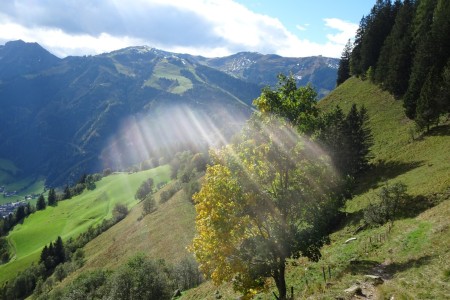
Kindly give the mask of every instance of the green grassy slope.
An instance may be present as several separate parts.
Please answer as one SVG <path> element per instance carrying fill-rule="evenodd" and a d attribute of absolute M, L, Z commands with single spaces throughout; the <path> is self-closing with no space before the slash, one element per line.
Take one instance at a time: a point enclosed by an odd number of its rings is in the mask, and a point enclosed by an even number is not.
<path fill-rule="evenodd" d="M 101 268 L 113 268 L 127 262 L 130 257 L 141 252 L 155 259 L 164 259 L 170 262 L 175 262 L 185 257 L 188 253 L 186 248 L 191 242 L 194 236 L 195 231 L 194 226 L 195 210 L 193 205 L 186 199 L 184 191 L 181 190 L 166 202 L 158 205 L 156 210 L 139 220 L 142 213 L 142 204 L 136 205 L 126 218 L 93 240 L 85 246 L 86 262 L 84 266 L 77 273 L 90 269 Z M 159 200 L 159 192 L 155 195 L 155 199 Z M 164 188 L 160 192 L 170 187 L 171 183 Z"/>
<path fill-rule="evenodd" d="M 195 232 L 194 222 L 195 216 L 195 208 L 186 197 L 185 192 L 181 190 L 165 203 L 159 203 L 156 210 L 142 218 L 142 203 L 137 204 L 124 219 L 91 241 L 84 247 L 85 255 L 85 264 L 62 281 L 57 287 L 64 287 L 84 272 L 100 269 L 114 269 L 124 264 L 134 255 L 142 253 L 154 259 L 163 259 L 171 263 L 175 263 L 190 255 L 187 249 L 193 239 Z M 159 200 L 159 194 L 172 186 L 175 182 L 171 182 L 154 195 L 155 199 Z"/>
<path fill-rule="evenodd" d="M 351 298 L 343 291 L 359 281 L 363 282 L 363 275 L 381 273 L 386 280 L 384 284 L 370 290 L 362 290 L 367 294 L 371 293 L 370 299 L 389 299 L 392 295 L 396 299 L 450 299 L 450 251 L 450 166 L 450 127 L 448 123 L 433 129 L 430 133 L 420 136 L 412 131 L 414 124 L 403 115 L 402 103 L 369 82 L 353 78 L 340 86 L 318 104 L 321 108 L 327 110 L 339 105 L 347 111 L 352 104 L 363 105 L 368 109 L 370 126 L 374 135 L 373 158 L 373 168 L 365 175 L 357 179 L 357 186 L 354 198 L 348 201 L 345 209 L 349 216 L 345 225 L 331 235 L 331 243 L 322 249 L 323 258 L 317 263 L 312 263 L 302 259 L 294 261 L 288 266 L 287 284 L 294 287 L 295 299 L 332 299 L 336 297 Z M 438 204 L 428 209 L 418 209 L 411 217 L 395 221 L 391 232 L 385 235 L 387 227 L 370 228 L 355 234 L 362 216 L 362 210 L 385 182 L 394 183 L 400 181 L 407 184 L 409 193 L 416 197 L 416 201 L 423 201 L 418 196 Z M 224 299 L 236 298 L 229 285 L 215 287 L 209 282 L 184 293 L 182 299 L 202 299 L 213 298 L 215 291 L 219 290 Z M 332 275 L 326 286 L 323 279 L 322 266 L 327 270 L 329 265 Z M 273 299 L 272 291 L 259 295 L 260 299 Z M 347 244 L 343 242 L 352 237 L 357 237 L 356 241 Z M 276 291 L 273 283 L 270 290 Z M 382 242 L 378 242 L 381 235 Z"/>
<path fill-rule="evenodd" d="M 0 283 L 12 278 L 15 274 L 38 260 L 43 246 L 56 239 L 58 235 L 65 239 L 76 236 L 86 230 L 89 226 L 99 224 L 103 219 L 111 218 L 115 203 L 123 203 L 131 207 L 138 203 L 134 198 L 134 194 L 141 183 L 149 177 L 154 177 L 155 185 L 169 180 L 169 166 L 162 166 L 157 168 L 142 172 L 131 174 L 122 173 L 118 174 L 113 174 L 96 183 L 97 187 L 94 191 L 85 191 L 80 195 L 68 200 L 59 202 L 57 207 L 49 207 L 45 210 L 36 212 L 24 220 L 23 224 L 18 225 L 9 233 L 8 238 L 13 247 L 15 254 L 13 258 L 9 263 L 0 266 Z"/>

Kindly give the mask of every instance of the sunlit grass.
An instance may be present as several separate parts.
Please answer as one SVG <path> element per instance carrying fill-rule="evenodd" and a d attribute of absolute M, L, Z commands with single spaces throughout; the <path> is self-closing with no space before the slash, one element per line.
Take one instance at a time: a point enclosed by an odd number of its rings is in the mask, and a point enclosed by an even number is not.
<path fill-rule="evenodd" d="M 130 257 L 138 253 L 142 253 L 154 259 L 163 259 L 171 263 L 175 263 L 187 256 L 191 255 L 187 250 L 194 236 L 195 230 L 194 226 L 195 212 L 194 207 L 186 197 L 185 192 L 181 190 L 165 203 L 158 204 L 156 210 L 142 218 L 142 203 L 135 206 L 130 212 L 125 219 L 115 225 L 105 232 L 100 235 L 90 242 L 84 247 L 86 259 L 86 262 L 83 267 L 74 273 L 63 282 L 63 286 L 83 272 L 99 268 L 106 269 L 113 269 L 127 262 Z M 153 196 L 158 200 L 160 192 L 170 188 L 173 182 L 166 186 Z"/>
<path fill-rule="evenodd" d="M 104 219 L 112 218 L 112 211 L 116 203 L 123 203 L 130 208 L 137 204 L 134 195 L 140 184 L 146 179 L 150 177 L 154 178 L 155 185 L 169 180 L 169 166 L 162 166 L 157 168 L 142 172 L 131 174 L 121 173 L 108 176 L 96 183 L 97 187 L 94 191 L 85 191 L 80 195 L 68 200 L 59 202 L 57 207 L 49 207 L 45 210 L 36 212 L 24 220 L 23 224 L 18 224 L 8 236 L 9 240 L 14 247 L 15 252 L 12 261 L 0 267 L 0 282 L 6 281 L 25 268 L 32 262 L 37 262 L 42 247 L 60 236 L 65 240 L 70 237 L 75 237 L 86 230 L 90 226 L 100 223 Z"/>

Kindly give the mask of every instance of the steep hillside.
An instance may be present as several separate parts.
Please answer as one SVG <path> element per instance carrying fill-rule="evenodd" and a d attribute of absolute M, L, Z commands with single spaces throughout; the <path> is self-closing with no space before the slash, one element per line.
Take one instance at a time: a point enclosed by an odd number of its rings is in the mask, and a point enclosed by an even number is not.
<path fill-rule="evenodd" d="M 356 181 L 356 188 L 354 196 L 346 205 L 347 218 L 341 228 L 331 235 L 331 242 L 322 249 L 323 258 L 316 264 L 302 259 L 293 261 L 288 267 L 287 284 L 294 288 L 295 299 L 309 298 L 314 299 L 358 299 L 362 297 L 343 291 L 358 283 L 366 297 L 371 299 L 445 299 L 449 297 L 450 286 L 448 261 L 450 257 L 449 247 L 450 242 L 450 171 L 450 128 L 448 121 L 427 134 L 420 135 L 415 132 L 413 123 L 404 116 L 402 104 L 386 92 L 382 91 L 370 82 L 352 78 L 339 87 L 319 103 L 321 108 L 327 110 L 339 105 L 347 111 L 352 104 L 363 105 L 368 109 L 369 121 L 374 137 L 373 156 L 373 168 Z M 362 222 L 364 208 L 375 199 L 376 194 L 385 183 L 403 182 L 407 185 L 408 191 L 413 197 L 405 217 L 394 222 L 393 227 L 389 229 L 388 225 L 363 229 L 358 229 Z M 217 289 L 224 299 L 237 297 L 228 284 L 216 288 L 210 283 L 205 283 L 199 287 L 188 291 L 183 295 L 182 299 L 204 299 L 214 297 Z M 381 285 L 376 286 L 365 282 L 364 275 L 380 275 L 385 282 Z M 260 299 L 273 299 L 270 289 L 276 290 L 273 283 L 267 293 L 259 295 Z M 345 243 L 350 238 L 356 238 L 353 242 Z M 326 284 L 323 277 L 325 272 Z"/>
<path fill-rule="evenodd" d="M 75 237 L 88 229 L 88 227 L 97 225 L 105 219 L 111 218 L 113 209 L 116 203 L 126 204 L 130 208 L 137 204 L 134 196 L 138 188 L 143 181 L 152 176 L 156 184 L 169 181 L 169 166 L 162 166 L 157 168 L 142 172 L 132 174 L 120 173 L 111 175 L 96 183 L 97 187 L 92 191 L 85 190 L 81 195 L 59 202 L 56 207 L 48 207 L 44 210 L 35 212 L 14 228 L 9 234 L 7 238 L 13 249 L 13 256 L 10 262 L 4 265 L 0 265 L 0 284 L 13 278 L 16 274 L 39 260 L 40 253 L 45 245 L 54 240 L 59 236 L 66 240 L 71 237 Z"/>
<path fill-rule="evenodd" d="M 168 201 L 164 203 L 160 203 L 155 211 L 141 219 L 142 209 L 142 204 L 137 205 L 126 218 L 87 244 L 84 249 L 86 254 L 86 263 L 82 268 L 73 274 L 72 278 L 83 272 L 99 268 L 103 269 L 108 268 L 115 268 L 126 263 L 129 258 L 138 253 L 144 253 L 154 259 L 163 259 L 172 263 L 177 262 L 189 255 L 187 247 L 191 242 L 194 236 L 195 230 L 194 226 L 195 212 L 194 206 L 186 197 L 182 189 Z M 160 192 L 154 196 L 158 200 Z M 170 184 L 160 191 L 171 187 Z"/>

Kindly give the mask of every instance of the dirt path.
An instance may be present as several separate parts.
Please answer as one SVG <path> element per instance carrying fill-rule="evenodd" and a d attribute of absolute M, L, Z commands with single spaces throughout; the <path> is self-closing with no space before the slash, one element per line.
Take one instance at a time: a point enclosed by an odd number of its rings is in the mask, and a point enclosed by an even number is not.
<path fill-rule="evenodd" d="M 370 278 L 366 277 L 362 279 L 358 286 L 362 289 L 360 293 L 356 293 L 349 299 L 369 299 L 374 300 L 379 299 L 377 291 L 377 285 L 383 284 L 384 282 L 388 281 L 392 278 L 391 274 L 386 272 L 386 268 L 391 262 L 386 261 L 374 267 L 368 275 L 372 275 L 374 277 Z M 381 280 L 377 280 L 376 277 L 381 278 Z"/>

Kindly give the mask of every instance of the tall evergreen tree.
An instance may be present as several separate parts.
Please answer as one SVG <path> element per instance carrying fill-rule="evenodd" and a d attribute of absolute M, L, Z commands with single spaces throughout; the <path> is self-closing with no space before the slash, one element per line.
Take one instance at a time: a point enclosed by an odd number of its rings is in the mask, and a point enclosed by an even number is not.
<path fill-rule="evenodd" d="M 40 262 L 45 262 L 47 259 L 49 255 L 49 251 L 47 245 L 45 245 L 41 253 L 40 258 Z"/>
<path fill-rule="evenodd" d="M 322 117 L 320 129 L 317 134 L 317 138 L 325 149 L 330 153 L 335 167 L 342 175 L 349 175 L 354 176 L 367 168 L 370 158 L 370 148 L 373 143 L 372 133 L 367 125 L 368 120 L 366 108 L 362 107 L 359 111 L 354 103 L 346 116 L 338 105 L 333 111 L 327 113 Z"/>
<path fill-rule="evenodd" d="M 347 174 L 351 175 L 355 175 L 363 171 L 368 167 L 370 156 L 370 148 L 373 144 L 373 138 L 367 123 L 368 119 L 367 111 L 364 106 L 359 111 L 354 103 L 346 117 L 346 127 L 345 132 L 348 150 L 347 163 L 346 161 Z"/>
<path fill-rule="evenodd" d="M 354 43 L 350 61 L 350 74 L 358 77 L 362 75 L 363 73 L 361 62 L 361 54 L 362 42 L 366 32 L 367 31 L 368 17 L 365 16 L 364 15 L 360 21 L 359 27 L 357 30 Z"/>
<path fill-rule="evenodd" d="M 380 54 L 380 52 L 386 38 L 389 34 L 394 23 L 397 12 L 399 8 L 399 3 L 397 0 L 393 6 L 390 0 L 377 0 L 368 17 L 368 22 L 361 44 L 361 68 L 363 72 L 366 72 L 370 67 L 375 68 Z"/>
<path fill-rule="evenodd" d="M 64 200 L 69 199 L 72 197 L 72 194 L 70 189 L 69 186 L 66 186 L 64 189 L 63 194 L 63 198 Z"/>
<path fill-rule="evenodd" d="M 399 97 L 403 96 L 407 89 L 410 75 L 413 55 L 412 38 L 412 21 L 414 17 L 415 5 L 411 0 L 405 0 L 397 16 L 394 26 L 388 39 L 391 44 L 391 49 L 388 62 L 388 69 L 386 74 L 384 74 L 386 89 L 391 92 L 394 96 Z"/>
<path fill-rule="evenodd" d="M 426 128 L 427 131 L 429 131 L 431 125 L 438 122 L 439 116 L 439 109 L 438 104 L 436 100 L 436 84 L 435 86 L 436 77 L 433 70 L 429 72 L 429 73 L 423 86 L 421 90 L 420 96 L 417 102 L 416 116 L 415 120 L 417 125 L 422 129 Z"/>
<path fill-rule="evenodd" d="M 54 247 L 54 251 L 55 263 L 56 265 L 61 263 L 65 262 L 65 251 L 64 247 L 63 242 L 60 236 L 59 235 L 57 239 L 55 242 Z"/>
<path fill-rule="evenodd" d="M 343 175 L 346 174 L 347 160 L 350 156 L 347 145 L 347 139 L 345 135 L 346 122 L 345 121 L 345 116 L 342 110 L 338 105 L 333 110 L 324 114 L 321 119 L 320 129 L 317 133 L 317 138 L 320 142 L 322 146 L 331 156 L 333 162 L 333 166 Z"/>
<path fill-rule="evenodd" d="M 395 19 L 394 24 L 392 28 L 387 36 L 384 40 L 378 56 L 377 61 L 375 66 L 373 66 L 375 70 L 373 78 L 375 82 L 385 87 L 386 81 L 386 76 L 389 70 L 390 66 L 390 59 L 393 51 L 396 46 L 397 41 L 393 36 L 393 29 L 398 18 L 398 14 L 397 11 L 401 10 L 403 5 L 400 1 L 396 1 L 394 5 L 391 9 L 392 19 L 396 15 Z"/>
<path fill-rule="evenodd" d="M 41 194 L 38 199 L 36 203 L 36 209 L 39 210 L 44 210 L 46 207 L 46 203 L 43 195 Z"/>
<path fill-rule="evenodd" d="M 442 74 L 442 84 L 440 88 L 437 100 L 439 109 L 441 113 L 446 113 L 450 115 L 450 59 L 449 59 L 446 66 L 443 71 Z"/>
<path fill-rule="evenodd" d="M 15 222 L 17 223 L 21 221 L 21 220 L 25 218 L 26 214 L 25 216 L 25 206 L 19 206 L 16 211 L 15 214 Z"/>
<path fill-rule="evenodd" d="M 348 79 L 350 76 L 350 61 L 352 49 L 352 47 L 350 39 L 349 39 L 343 51 L 340 59 L 339 66 L 337 74 L 337 80 L 336 85 L 338 86 Z"/>
<path fill-rule="evenodd" d="M 446 0 L 438 0 L 433 16 L 433 21 L 431 30 L 434 43 L 434 47 L 435 51 L 434 56 L 436 71 L 439 74 L 444 69 L 450 56 L 450 1 Z"/>
<path fill-rule="evenodd" d="M 431 34 L 431 29 L 434 11 L 438 0 L 421 0 L 417 7 L 413 23 L 413 35 L 414 55 L 410 78 L 407 90 L 404 97 L 404 106 L 407 117 L 415 120 L 416 114 L 417 101 L 421 93 L 422 87 L 427 77 L 431 66 L 433 66 L 433 40 Z"/>
<path fill-rule="evenodd" d="M 55 190 L 52 187 L 49 191 L 48 196 L 48 205 L 51 206 L 55 206 L 57 203 L 57 199 Z"/>

